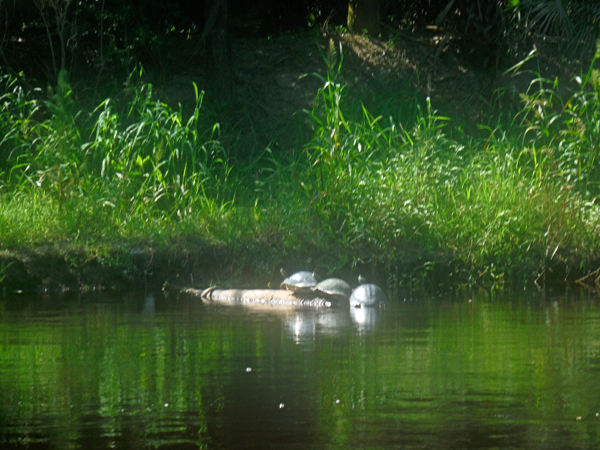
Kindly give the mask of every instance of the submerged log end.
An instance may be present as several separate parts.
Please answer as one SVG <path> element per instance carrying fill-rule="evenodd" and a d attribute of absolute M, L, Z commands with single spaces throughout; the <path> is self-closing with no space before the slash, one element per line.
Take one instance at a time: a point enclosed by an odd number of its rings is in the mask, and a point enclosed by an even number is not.
<path fill-rule="evenodd" d="M 205 289 L 200 295 L 201 298 L 206 299 L 212 299 L 212 292 L 217 288 L 216 284 Z"/>

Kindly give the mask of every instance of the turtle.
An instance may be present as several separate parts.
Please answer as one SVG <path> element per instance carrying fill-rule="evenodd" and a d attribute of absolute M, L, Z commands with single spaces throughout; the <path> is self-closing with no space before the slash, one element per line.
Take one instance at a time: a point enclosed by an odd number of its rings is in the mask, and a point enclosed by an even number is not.
<path fill-rule="evenodd" d="M 329 278 L 317 284 L 312 290 L 316 293 L 336 300 L 347 301 L 352 293 L 352 289 L 347 282 L 341 279 L 337 278 Z"/>
<path fill-rule="evenodd" d="M 285 271 L 282 268 L 280 271 L 282 276 L 286 277 L 280 286 L 280 289 L 284 289 L 299 293 L 300 292 L 312 292 L 312 288 L 316 286 L 318 282 L 316 274 L 314 272 L 304 271 L 297 272 L 292 275 L 288 277 Z"/>
<path fill-rule="evenodd" d="M 378 285 L 367 283 L 365 284 L 360 284 L 352 293 L 349 300 L 350 302 L 350 306 L 357 308 L 366 307 L 380 307 L 384 305 L 386 301 L 386 297 L 382 289 Z M 359 276 L 359 282 L 363 282 L 364 278 Z"/>

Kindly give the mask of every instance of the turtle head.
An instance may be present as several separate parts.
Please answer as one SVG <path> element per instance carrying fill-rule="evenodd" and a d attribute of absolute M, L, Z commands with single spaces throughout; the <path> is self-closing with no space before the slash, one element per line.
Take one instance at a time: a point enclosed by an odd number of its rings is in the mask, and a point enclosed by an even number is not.
<path fill-rule="evenodd" d="M 284 268 L 280 268 L 280 274 L 281 274 L 283 278 L 287 278 L 288 276 L 288 275 Z"/>
<path fill-rule="evenodd" d="M 360 276 L 359 274 L 358 279 L 359 284 L 365 284 L 367 283 L 367 279 L 361 275 Z"/>

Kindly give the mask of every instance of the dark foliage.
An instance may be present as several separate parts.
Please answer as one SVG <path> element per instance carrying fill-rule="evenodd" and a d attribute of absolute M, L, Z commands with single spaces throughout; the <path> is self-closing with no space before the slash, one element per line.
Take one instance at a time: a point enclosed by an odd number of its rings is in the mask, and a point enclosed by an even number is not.
<path fill-rule="evenodd" d="M 207 21 L 208 0 L 159 0 L 151 2 L 143 0 L 122 1 L 110 0 L 0 0 L 0 65 L 13 75 L 24 70 L 28 77 L 55 84 L 60 71 L 65 69 L 74 77 L 92 73 L 110 73 L 116 79 L 124 79 L 138 63 L 149 69 L 157 67 L 165 72 L 172 68 L 172 40 L 185 38 L 195 54 L 207 47 L 201 40 Z M 406 31 L 423 31 L 432 26 L 452 38 L 452 44 L 464 59 L 483 69 L 489 70 L 506 68 L 503 59 L 529 52 L 532 40 L 549 37 L 557 42 L 562 50 L 591 49 L 597 36 L 597 24 L 600 17 L 600 1 L 578 0 L 380 0 L 383 33 L 400 28 Z M 233 39 L 268 36 L 313 27 L 346 26 L 349 0 L 295 0 L 284 2 L 277 0 L 229 0 L 227 31 Z M 58 23 L 57 16 L 63 19 L 62 25 Z"/>

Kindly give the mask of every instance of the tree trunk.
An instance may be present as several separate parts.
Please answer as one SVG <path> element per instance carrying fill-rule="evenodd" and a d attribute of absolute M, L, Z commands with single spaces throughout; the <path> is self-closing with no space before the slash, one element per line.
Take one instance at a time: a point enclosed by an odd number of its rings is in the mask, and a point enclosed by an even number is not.
<path fill-rule="evenodd" d="M 206 16 L 207 18 L 203 35 L 207 44 L 209 68 L 208 72 L 215 95 L 221 101 L 228 102 L 231 100 L 233 86 L 231 46 L 229 32 L 228 0 L 208 0 L 206 3 Z"/>
<path fill-rule="evenodd" d="M 380 15 L 380 0 L 349 0 L 348 13 L 348 29 L 357 33 L 362 33 L 366 30 L 370 36 L 377 36 L 380 31 L 380 25 L 379 21 Z"/>

